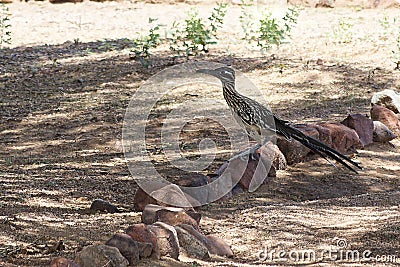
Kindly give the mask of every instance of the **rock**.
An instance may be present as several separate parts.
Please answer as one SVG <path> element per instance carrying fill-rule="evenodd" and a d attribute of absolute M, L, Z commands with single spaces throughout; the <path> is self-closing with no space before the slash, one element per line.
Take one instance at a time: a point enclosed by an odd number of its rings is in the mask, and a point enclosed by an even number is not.
<path fill-rule="evenodd" d="M 183 176 L 177 183 L 178 185 L 186 187 L 198 187 L 206 185 L 209 183 L 209 177 L 205 175 L 198 173 L 191 173 Z"/>
<path fill-rule="evenodd" d="M 378 142 L 385 143 L 390 141 L 396 138 L 396 136 L 386 125 L 379 121 L 373 121 L 374 126 L 373 139 L 374 142 Z"/>
<path fill-rule="evenodd" d="M 327 145 L 328 146 L 332 147 L 332 139 L 331 135 L 330 130 L 321 126 L 316 124 L 312 124 L 312 128 L 313 127 L 318 131 L 319 137 L 318 135 L 318 140 Z"/>
<path fill-rule="evenodd" d="M 168 256 L 178 261 L 179 253 L 179 244 L 177 235 L 176 231 L 174 227 L 169 225 L 162 222 L 157 222 L 146 227 L 155 234 L 157 238 L 157 244 L 159 252 L 158 251 L 159 255 L 164 256 Z"/>
<path fill-rule="evenodd" d="M 137 242 L 139 250 L 139 254 L 140 258 L 147 258 L 151 256 L 153 252 L 153 245 L 152 243 L 138 242 Z"/>
<path fill-rule="evenodd" d="M 117 248 L 101 244 L 102 245 L 92 245 L 84 247 L 81 251 L 76 254 L 75 262 L 81 267 L 95 267 L 104 266 L 123 267 L 127 267 L 129 264 L 128 260 L 123 257 L 120 252 Z"/>
<path fill-rule="evenodd" d="M 248 161 L 239 157 L 230 160 L 230 162 L 222 165 L 216 172 L 216 174 L 221 175 L 225 173 L 231 176 L 232 183 L 236 183 L 244 189 L 251 192 L 255 190 L 265 181 L 267 177 L 274 174 L 274 169 L 270 172 L 274 161 L 280 164 L 282 163 L 277 154 L 280 153 L 278 147 L 270 142 L 268 142 L 257 150 L 252 157 L 249 157 Z"/>
<path fill-rule="evenodd" d="M 374 8 L 400 8 L 400 2 L 397 0 L 369 0 L 370 6 Z"/>
<path fill-rule="evenodd" d="M 204 243 L 199 240 L 194 236 L 192 235 L 187 231 L 179 226 L 175 226 L 175 230 L 176 230 L 180 247 L 182 250 L 188 257 L 203 260 L 209 260 L 210 256 L 207 248 Z"/>
<path fill-rule="evenodd" d="M 348 116 L 346 119 L 342 121 L 342 124 L 350 128 L 355 130 L 358 135 L 361 142 L 362 146 L 366 146 L 372 143 L 373 141 L 373 136 L 374 126 L 373 121 L 369 118 L 363 115 L 359 114 L 353 114 Z"/>
<path fill-rule="evenodd" d="M 135 192 L 134 201 L 134 209 L 137 211 L 143 211 L 145 207 L 149 204 L 157 204 L 163 206 L 171 206 L 180 207 L 188 209 L 193 209 L 193 207 L 197 207 L 201 206 L 201 202 L 197 199 L 207 198 L 207 196 L 191 196 L 183 192 L 178 185 L 173 184 L 169 184 L 151 192 L 150 195 L 140 188 Z M 181 183 L 182 183 L 186 186 L 185 184 L 198 185 L 202 184 L 204 177 L 200 178 L 201 175 L 194 174 L 193 180 L 189 180 L 189 178 L 185 178 Z M 198 177 L 200 180 L 195 181 Z M 204 192 L 205 190 L 201 190 Z"/>
<path fill-rule="evenodd" d="M 201 216 L 202 217 L 200 213 L 193 211 L 192 211 L 189 210 L 185 212 L 196 221 L 197 225 L 199 225 L 201 220 Z"/>
<path fill-rule="evenodd" d="M 147 205 L 142 214 L 142 222 L 146 224 L 152 224 L 159 221 L 166 223 L 173 226 L 180 224 L 187 224 L 191 225 L 197 229 L 198 229 L 198 222 L 181 208 L 169 207 L 164 207 L 156 205 Z M 190 213 L 195 215 L 195 212 Z"/>
<path fill-rule="evenodd" d="M 197 221 L 190 216 L 184 211 L 177 212 L 168 210 L 166 209 L 161 209 L 156 212 L 157 220 L 158 221 L 164 222 L 168 224 L 173 226 L 184 223 L 187 224 L 191 225 L 195 228 L 197 229 L 198 225 Z"/>
<path fill-rule="evenodd" d="M 244 189 L 252 192 L 256 189 L 263 183 L 264 183 L 270 171 L 273 161 L 275 157 L 275 151 L 277 147 L 271 143 L 268 143 L 268 145 L 266 144 L 255 152 L 249 159 L 246 167 L 246 161 L 245 161 L 239 157 L 235 159 L 229 163 L 233 165 L 230 169 L 228 164 L 227 172 L 229 170 L 233 181 L 239 180 L 238 184 Z M 245 170 L 242 176 L 241 173 Z"/>
<path fill-rule="evenodd" d="M 273 166 L 275 170 L 282 170 L 286 169 L 287 165 L 287 161 L 284 155 L 281 150 L 280 150 L 278 146 L 275 146 L 275 152 L 272 167 L 271 165 L 271 169 Z M 269 176 L 272 177 L 270 174 L 271 174 L 271 170 Z"/>
<path fill-rule="evenodd" d="M 335 0 L 318 0 L 316 4 L 315 3 L 315 7 L 333 8 L 335 7 Z"/>
<path fill-rule="evenodd" d="M 316 7 L 326 7 L 331 8 L 335 7 L 335 0 L 287 0 L 287 3 L 293 5 L 297 6 Z"/>
<path fill-rule="evenodd" d="M 387 89 L 382 91 L 374 93 L 371 99 L 371 104 L 378 105 L 382 106 L 388 109 L 389 109 L 395 113 L 400 113 L 400 93 L 398 93 L 392 90 Z"/>
<path fill-rule="evenodd" d="M 65 250 L 65 245 L 63 241 L 64 240 L 59 240 L 58 242 L 53 245 L 50 245 L 47 250 L 47 253 L 54 253 L 58 251 L 62 251 Z"/>
<path fill-rule="evenodd" d="M 371 117 L 373 121 L 379 121 L 386 125 L 397 137 L 400 137 L 400 124 L 399 120 L 393 111 L 390 110 L 382 106 L 377 105 L 373 105 L 370 112 L 371 112 Z"/>
<path fill-rule="evenodd" d="M 67 259 L 63 257 L 57 257 L 52 260 L 50 264 L 50 267 L 80 267 L 72 261 Z"/>
<path fill-rule="evenodd" d="M 119 211 L 117 207 L 108 202 L 101 199 L 95 199 L 92 203 L 90 207 L 90 211 L 93 212 L 101 211 L 102 212 L 114 213 L 118 213 Z"/>
<path fill-rule="evenodd" d="M 232 257 L 233 253 L 230 247 L 226 242 L 219 238 L 210 235 L 206 236 L 205 236 L 195 229 L 192 226 L 183 224 L 184 225 L 179 225 L 179 227 L 185 230 L 193 236 L 204 244 L 207 248 L 210 254 L 212 254 L 220 256 Z"/>
<path fill-rule="evenodd" d="M 323 59 L 319 58 L 316 60 L 316 64 L 319 65 L 324 65 L 324 63 Z"/>
<path fill-rule="evenodd" d="M 139 259 L 139 250 L 137 242 L 132 239 L 131 236 L 127 235 L 128 234 L 117 233 L 112 236 L 105 244 L 109 246 L 116 247 L 120 252 L 128 261 L 130 265 L 135 265 L 138 263 Z"/>
<path fill-rule="evenodd" d="M 286 159 L 288 164 L 291 165 L 300 162 L 304 161 L 304 160 L 311 150 L 303 145 L 299 142 L 293 139 L 291 140 L 287 140 L 283 138 L 278 138 L 277 144 L 280 150 L 283 154 Z M 304 124 L 292 125 L 298 129 L 305 134 L 319 140 L 319 132 L 316 128 L 311 125 Z"/>
<path fill-rule="evenodd" d="M 229 245 L 222 239 L 221 238 L 210 235 L 207 235 L 206 237 L 208 241 L 207 244 L 208 249 L 211 254 L 219 255 L 220 256 L 233 257 L 233 253 Z"/>
<path fill-rule="evenodd" d="M 342 153 L 346 153 L 350 148 L 358 148 L 362 147 L 362 145 L 358 135 L 355 130 L 351 129 L 348 127 L 340 123 L 321 123 L 319 125 L 329 130 L 332 141 L 332 148 Z"/>
<path fill-rule="evenodd" d="M 149 204 L 157 204 L 157 201 L 149 195 L 143 190 L 140 187 L 136 190 L 133 201 L 134 209 L 134 210 L 139 212 L 143 211 L 145 207 Z"/>
<path fill-rule="evenodd" d="M 189 195 L 184 193 L 178 186 L 174 184 L 170 184 L 151 193 L 150 196 L 155 199 L 156 199 L 158 204 L 165 204 L 169 206 L 181 207 L 184 208 L 191 209 L 194 207 L 198 207 L 202 205 L 198 200 Z"/>
<path fill-rule="evenodd" d="M 158 259 L 160 258 L 159 250 L 157 244 L 157 238 L 156 234 L 149 230 L 145 224 L 141 223 L 142 224 L 135 224 L 128 227 L 125 232 L 127 234 L 134 240 L 141 243 L 148 243 L 152 244 L 152 257 Z"/>
<path fill-rule="evenodd" d="M 210 178 L 208 176 L 198 173 L 190 173 L 185 175 L 176 183 L 180 186 L 185 187 L 201 187 L 206 185 L 210 182 Z M 190 195 L 190 197 L 201 203 L 206 203 L 208 202 L 209 192 L 208 190 L 201 190 L 192 189 L 194 190 L 187 189 L 184 194 Z"/>

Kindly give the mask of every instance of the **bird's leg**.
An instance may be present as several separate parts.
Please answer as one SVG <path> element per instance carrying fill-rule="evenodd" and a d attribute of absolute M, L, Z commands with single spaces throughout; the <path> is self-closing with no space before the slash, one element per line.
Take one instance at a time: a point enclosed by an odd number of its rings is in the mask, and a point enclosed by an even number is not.
<path fill-rule="evenodd" d="M 254 154 L 261 146 L 262 145 L 258 144 L 254 146 L 250 148 L 249 148 L 242 152 L 234 156 L 228 160 L 229 162 L 235 159 L 239 158 L 243 161 L 247 161 L 246 160 L 249 154 L 251 158 L 251 159 L 255 160 L 254 155 Z"/>

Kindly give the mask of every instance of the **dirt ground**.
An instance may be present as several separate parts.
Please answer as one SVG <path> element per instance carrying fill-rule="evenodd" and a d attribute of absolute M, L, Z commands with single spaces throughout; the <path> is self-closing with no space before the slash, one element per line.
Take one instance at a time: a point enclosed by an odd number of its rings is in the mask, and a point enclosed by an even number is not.
<path fill-rule="evenodd" d="M 153 57 L 154 67 L 146 69 L 132 59 L 128 45 L 123 38 L 131 38 L 146 25 L 147 17 L 158 17 L 163 24 L 186 17 L 184 11 L 194 7 L 186 4 L 113 2 L 52 5 L 46 2 L 10 3 L 13 44 L 0 52 L 0 266 L 47 266 L 52 258 L 60 255 L 73 259 L 76 252 L 86 245 L 104 242 L 114 233 L 123 231 L 131 224 L 140 222 L 140 213 L 133 211 L 132 199 L 136 189 L 135 179 L 126 166 L 121 144 L 122 126 L 126 108 L 137 88 L 152 75 L 169 66 L 186 61 L 172 58 L 169 52 L 161 50 Z M 234 257 L 230 259 L 214 257 L 208 262 L 184 258 L 179 262 L 167 259 L 157 262 L 143 261 L 141 266 L 291 266 L 295 264 L 325 266 L 342 265 L 400 265 L 400 179 L 400 141 L 396 140 L 389 144 L 374 144 L 359 150 L 354 159 L 365 168 L 357 174 L 331 167 L 323 160 L 316 157 L 307 162 L 290 166 L 253 193 L 242 193 L 222 202 L 213 203 L 201 208 L 202 218 L 200 227 L 203 232 L 221 237 L 232 246 Z M 395 36 L 398 26 L 392 23 L 385 27 L 382 21 L 386 18 L 391 20 L 400 14 L 398 9 L 303 9 L 290 41 L 263 54 L 236 41 L 241 26 L 236 19 L 240 11 L 239 6 L 232 6 L 222 34 L 225 38 L 207 54 L 194 59 L 213 61 L 231 65 L 242 72 L 256 84 L 277 116 L 297 122 L 340 121 L 350 113 L 369 114 L 371 94 L 382 89 L 400 89 L 399 71 L 394 69 L 392 50 L 396 48 Z M 294 253 L 305 250 L 322 251 L 332 249 L 371 251 L 371 261 L 323 258 L 310 262 L 285 261 L 268 258 L 264 261 L 257 256 L 265 248 L 268 253 L 281 250 Z M 189 126 L 201 136 L 213 136 L 225 152 L 218 153 L 215 161 L 206 172 L 213 173 L 229 156 L 230 152 L 222 131 L 204 121 Z M 87 209 L 95 198 L 102 198 L 118 206 L 123 212 L 115 214 L 88 214 Z M 149 150 L 159 170 L 172 180 L 179 180 L 181 173 L 157 158 L 158 147 L 155 140 Z M 352 24 L 349 43 L 340 43 L 342 37 L 332 33 L 340 17 Z M 198 138 L 186 139 L 188 151 L 196 151 Z M 151 134 L 160 127 L 157 115 L 149 122 Z M 205 15 L 212 7 L 208 2 L 195 6 Z M 204 92 L 222 100 L 222 94 L 211 86 L 209 90 Z M 55 251 L 50 248 L 62 239 L 65 245 L 65 250 Z M 277 14 L 283 13 L 286 7 L 276 5 L 270 8 Z M 163 103 L 165 110 L 171 109 L 167 101 Z M 317 64 L 317 59 L 323 59 L 323 64 Z"/>

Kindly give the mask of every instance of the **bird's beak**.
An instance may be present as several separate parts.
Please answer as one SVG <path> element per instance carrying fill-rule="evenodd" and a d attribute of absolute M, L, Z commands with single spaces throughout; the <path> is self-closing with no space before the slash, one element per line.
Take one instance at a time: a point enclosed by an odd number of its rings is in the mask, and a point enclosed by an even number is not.
<path fill-rule="evenodd" d="M 200 73 L 202 73 L 214 76 L 214 77 L 218 77 L 216 71 L 212 69 L 199 69 L 195 72 Z"/>

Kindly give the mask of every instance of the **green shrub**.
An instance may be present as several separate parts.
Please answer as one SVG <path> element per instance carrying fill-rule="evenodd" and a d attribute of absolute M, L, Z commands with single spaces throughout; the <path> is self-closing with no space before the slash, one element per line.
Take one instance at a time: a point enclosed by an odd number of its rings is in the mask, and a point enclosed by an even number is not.
<path fill-rule="evenodd" d="M 223 20 L 226 14 L 228 4 L 218 3 L 207 20 L 199 17 L 198 11 L 193 9 L 188 13 L 188 17 L 186 18 L 183 26 L 179 23 L 175 21 L 172 26 L 172 30 L 168 33 L 169 35 L 168 39 L 170 50 L 179 55 L 185 55 L 186 57 L 198 55 L 201 52 L 208 52 L 208 46 L 212 44 L 216 44 L 218 39 L 217 32 L 223 25 Z"/>
<path fill-rule="evenodd" d="M 241 13 L 239 17 L 239 19 L 241 26 L 244 35 L 242 39 L 250 41 L 255 32 L 254 27 L 256 19 L 254 15 L 254 0 L 250 0 L 247 4 L 245 0 L 241 0 Z"/>
<path fill-rule="evenodd" d="M 159 32 L 162 25 L 155 23 L 158 20 L 156 19 L 149 18 L 150 28 L 147 35 L 141 35 L 137 38 L 133 40 L 133 49 L 131 50 L 134 54 L 136 60 L 140 62 L 144 67 L 148 67 L 150 64 L 150 49 L 155 48 L 160 45 L 162 41 L 161 36 Z"/>
<path fill-rule="evenodd" d="M 272 16 L 271 12 L 265 11 L 257 18 L 254 16 L 253 1 L 246 3 L 242 0 L 241 14 L 239 18 L 244 35 L 242 39 L 246 40 L 250 43 L 254 41 L 257 41 L 257 46 L 263 50 L 268 50 L 274 45 L 280 45 L 285 40 L 290 37 L 290 33 L 297 23 L 297 21 L 299 14 L 299 9 L 295 7 L 291 8 L 288 8 L 283 18 L 279 20 Z"/>
<path fill-rule="evenodd" d="M 351 18 L 339 18 L 336 24 L 337 25 L 334 25 L 332 30 L 333 30 L 332 37 L 336 43 L 350 43 L 353 39 L 353 33 L 352 29 L 354 25 L 350 22 Z"/>

